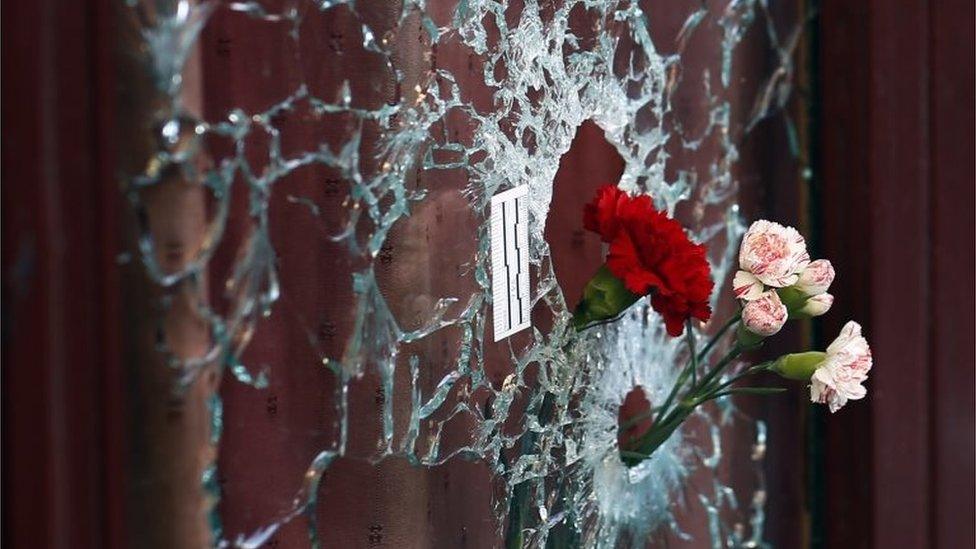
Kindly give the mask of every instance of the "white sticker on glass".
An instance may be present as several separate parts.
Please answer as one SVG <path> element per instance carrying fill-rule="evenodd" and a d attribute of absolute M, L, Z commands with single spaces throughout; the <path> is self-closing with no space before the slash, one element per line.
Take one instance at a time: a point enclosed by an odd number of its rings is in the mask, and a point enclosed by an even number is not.
<path fill-rule="evenodd" d="M 528 225 L 527 186 L 523 185 L 498 194 L 491 198 L 491 241 L 494 341 L 499 341 L 530 326 L 529 312 L 530 308 L 528 258 Z"/>

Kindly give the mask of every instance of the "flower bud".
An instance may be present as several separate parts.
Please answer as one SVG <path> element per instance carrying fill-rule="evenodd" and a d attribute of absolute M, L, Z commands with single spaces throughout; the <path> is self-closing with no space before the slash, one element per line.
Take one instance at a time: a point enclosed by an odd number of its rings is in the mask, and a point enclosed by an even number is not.
<path fill-rule="evenodd" d="M 810 318 L 822 315 L 828 311 L 832 305 L 834 299 L 832 295 L 828 293 L 823 293 L 809 297 L 801 308 L 790 312 L 791 318 Z"/>
<path fill-rule="evenodd" d="M 578 330 L 594 322 L 611 319 L 619 315 L 637 301 L 640 297 L 627 289 L 622 281 L 611 273 L 607 266 L 603 265 L 585 286 L 582 299 L 574 311 L 572 325 Z"/>
<path fill-rule="evenodd" d="M 827 353 L 816 351 L 808 351 L 810 352 L 787 354 L 778 358 L 772 366 L 771 370 L 788 379 L 803 381 L 809 381 L 819 365 L 824 361 Z"/>
<path fill-rule="evenodd" d="M 829 288 L 835 276 L 835 272 L 829 260 L 821 259 L 810 262 L 807 266 L 801 273 L 799 279 L 793 287 L 809 296 L 813 296 L 825 293 Z"/>
<path fill-rule="evenodd" d="M 777 333 L 785 323 L 788 317 L 788 310 L 781 300 L 777 292 L 773 290 L 765 291 L 758 299 L 746 303 L 742 312 L 742 325 L 750 332 L 762 337 L 768 337 Z"/>

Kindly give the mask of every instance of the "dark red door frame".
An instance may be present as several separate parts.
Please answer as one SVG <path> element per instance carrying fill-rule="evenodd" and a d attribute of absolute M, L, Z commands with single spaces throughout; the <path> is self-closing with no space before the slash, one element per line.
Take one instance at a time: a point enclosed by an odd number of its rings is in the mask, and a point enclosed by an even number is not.
<path fill-rule="evenodd" d="M 113 27 L 110 1 L 70 2 L 45 1 L 4 3 L 2 23 L 2 207 L 3 346 L 2 353 L 3 529 L 2 540 L 4 547 L 121 547 L 122 458 L 120 401 L 122 397 L 117 262 L 119 231 L 117 223 L 121 201 L 111 143 L 112 109 L 116 96 L 113 86 Z"/>
<path fill-rule="evenodd" d="M 820 509 L 823 547 L 974 547 L 974 240 L 974 173 L 973 169 L 974 87 L 973 3 L 965 1 L 854 2 L 831 0 L 823 2 L 820 23 L 820 220 L 823 254 L 838 263 L 837 299 L 857 318 L 862 319 L 875 351 L 875 369 L 866 403 L 837 414 L 824 424 L 824 499 Z M 846 318 L 827 319 L 824 334 L 829 342 Z"/>

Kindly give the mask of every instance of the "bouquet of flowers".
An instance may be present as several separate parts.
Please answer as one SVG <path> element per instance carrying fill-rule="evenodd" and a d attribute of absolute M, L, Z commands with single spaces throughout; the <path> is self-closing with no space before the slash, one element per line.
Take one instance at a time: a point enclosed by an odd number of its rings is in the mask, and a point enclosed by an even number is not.
<path fill-rule="evenodd" d="M 669 336 L 686 338 L 689 357 L 664 402 L 650 404 L 652 409 L 620 426 L 622 431 L 631 425 L 652 420 L 645 433 L 624 443 L 619 451 L 624 462 L 632 466 L 647 458 L 676 431 L 698 406 L 720 397 L 737 394 L 772 394 L 787 388 L 746 386 L 745 382 L 760 372 L 773 372 L 788 380 L 808 383 L 812 402 L 827 404 L 832 412 L 867 394 L 863 384 L 872 366 L 871 351 L 858 323 L 850 320 L 826 350 L 786 354 L 773 360 L 729 371 L 741 353 L 760 347 L 765 339 L 778 333 L 788 320 L 820 316 L 830 309 L 834 298 L 827 292 L 835 274 L 828 259 L 811 260 L 803 237 L 793 228 L 765 220 L 754 221 L 740 242 L 739 267 L 731 287 L 741 307 L 699 350 L 692 329 L 692 322 L 710 322 L 712 314 L 709 302 L 714 285 L 703 245 L 693 243 L 678 222 L 655 208 L 651 196 L 631 196 L 614 185 L 603 186 L 584 212 L 584 227 L 598 234 L 610 246 L 606 261 L 587 284 L 573 317 L 572 326 L 579 331 L 616 320 L 642 297 L 649 296 L 651 307 L 662 316 Z M 714 361 L 710 352 L 732 328 L 736 339 L 724 356 Z"/>

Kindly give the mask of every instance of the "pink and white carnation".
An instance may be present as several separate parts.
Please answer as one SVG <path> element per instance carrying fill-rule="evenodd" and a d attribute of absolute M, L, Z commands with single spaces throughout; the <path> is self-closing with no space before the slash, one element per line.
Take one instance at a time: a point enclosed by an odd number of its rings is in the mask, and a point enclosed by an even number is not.
<path fill-rule="evenodd" d="M 835 272 L 833 267 L 829 260 L 823 259 L 819 259 L 809 263 L 805 269 L 800 274 L 799 278 L 794 287 L 805 294 L 811 296 L 823 294 L 828 290 L 835 277 Z"/>
<path fill-rule="evenodd" d="M 805 241 L 796 229 L 766 220 L 757 220 L 748 229 L 740 245 L 739 262 L 740 271 L 736 275 L 733 288 L 738 298 L 748 300 L 757 299 L 763 285 L 778 288 L 787 287 L 797 283 L 801 275 L 810 263 Z M 757 294 L 756 285 L 760 288 Z"/>
<path fill-rule="evenodd" d="M 870 347 L 861 333 L 861 327 L 857 322 L 849 321 L 843 328 L 839 335 L 827 349 L 823 361 L 818 365 L 811 378 L 811 402 L 828 404 L 831 413 L 835 412 L 851 400 L 862 399 L 866 394 L 866 389 L 862 384 L 867 378 L 872 365 L 872 356 Z"/>
<path fill-rule="evenodd" d="M 797 312 L 799 317 L 816 317 L 825 314 L 833 304 L 834 298 L 830 293 L 820 293 L 809 298 Z"/>
<path fill-rule="evenodd" d="M 742 312 L 742 323 L 749 332 L 765 338 L 778 333 L 788 319 L 788 311 L 775 290 L 769 290 L 764 292 L 756 299 L 746 302 Z"/>

